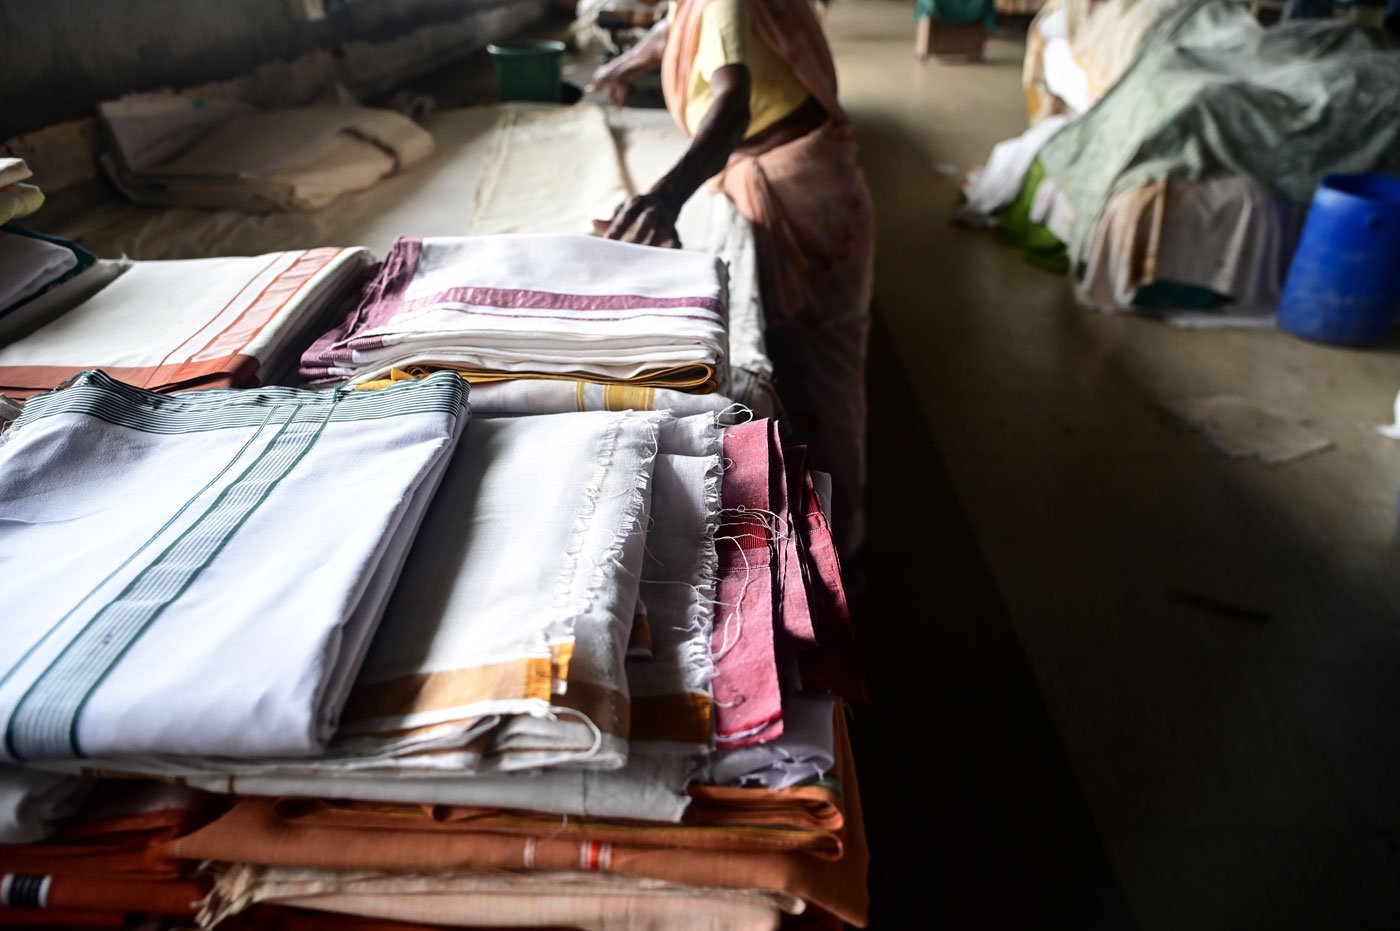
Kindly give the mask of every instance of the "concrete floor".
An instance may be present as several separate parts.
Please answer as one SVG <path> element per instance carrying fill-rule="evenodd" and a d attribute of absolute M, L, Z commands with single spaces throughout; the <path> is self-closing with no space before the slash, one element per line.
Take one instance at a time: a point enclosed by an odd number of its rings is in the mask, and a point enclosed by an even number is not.
<path fill-rule="evenodd" d="M 1083 310 L 1072 302 L 1067 281 L 1038 270 L 988 236 L 954 229 L 948 221 L 959 181 L 943 165 L 964 171 L 1024 126 L 1019 41 L 993 39 L 986 64 L 913 60 L 910 4 L 894 0 L 842 0 L 829 20 L 846 105 L 856 120 L 878 213 L 877 324 L 872 350 L 872 544 L 863 637 L 878 701 L 857 714 L 871 803 L 877 926 L 1385 929 L 1400 926 L 1400 587 L 1395 537 L 1400 443 L 1378 436 L 1400 382 L 1400 344 L 1361 353 L 1306 344 L 1279 332 L 1201 332 Z M 1162 411 L 1172 399 L 1234 394 L 1300 413 L 1335 448 L 1285 466 L 1224 458 Z"/>

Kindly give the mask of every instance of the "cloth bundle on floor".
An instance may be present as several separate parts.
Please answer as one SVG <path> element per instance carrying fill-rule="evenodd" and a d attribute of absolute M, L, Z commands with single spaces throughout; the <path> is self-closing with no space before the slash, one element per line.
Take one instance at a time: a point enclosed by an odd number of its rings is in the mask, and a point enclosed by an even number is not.
<path fill-rule="evenodd" d="M 400 113 L 349 106 L 315 106 L 264 113 L 232 100 L 158 93 L 134 95 L 100 105 L 99 113 L 107 146 L 100 161 L 115 184 L 133 202 L 149 205 L 230 208 L 252 211 L 307 210 L 322 206 L 346 193 L 370 187 L 383 177 L 419 162 L 432 152 L 432 136 Z"/>
<path fill-rule="evenodd" d="M 228 757 L 304 756 L 324 751 L 420 520 L 467 420 L 464 383 L 448 374 L 378 392 L 311 392 L 279 388 L 154 395 L 94 372 L 83 374 L 68 388 L 31 399 L 0 447 L 0 564 L 7 568 L 7 634 L 0 646 L 0 710 L 6 759 L 51 760 L 169 754 Z M 320 532 L 313 547 L 299 540 L 309 529 L 341 527 L 353 507 L 355 532 Z"/>
<path fill-rule="evenodd" d="M 296 354 L 364 277 L 371 259 L 366 249 L 305 249 L 248 257 L 134 263 L 116 279 L 72 309 L 0 349 L 0 393 L 22 398 L 51 389 L 80 372 L 98 368 L 125 382 L 159 392 L 192 387 L 240 387 L 270 382 L 295 363 Z"/>
<path fill-rule="evenodd" d="M 354 385 L 386 378 L 397 368 L 413 375 L 436 369 L 452 369 L 474 384 L 525 378 L 557 379 L 708 392 L 724 385 L 727 291 L 723 264 L 705 254 L 645 247 L 580 236 L 492 236 L 471 238 L 400 239 L 353 311 L 312 345 L 302 359 L 301 376 L 319 384 L 348 378 Z"/>
<path fill-rule="evenodd" d="M 1062 129 L 1039 153 L 1046 173 L 1072 205 L 1073 223 L 1066 243 L 1073 261 L 1083 257 L 1092 231 L 1112 198 L 1124 191 L 1164 179 L 1248 178 L 1299 204 L 1308 204 L 1321 178 L 1329 173 L 1400 172 L 1400 124 L 1388 118 L 1387 103 L 1400 96 L 1400 53 L 1393 39 L 1378 31 L 1345 22 L 1294 21 L 1263 28 L 1246 7 L 1223 0 L 1194 0 L 1186 5 L 1171 7 L 1145 31 L 1132 62 L 1092 109 Z"/>
<path fill-rule="evenodd" d="M 29 215 L 38 210 L 44 203 L 44 194 L 38 186 L 25 182 L 32 177 L 32 173 L 24 159 L 9 157 L 0 157 L 0 225 Z"/>

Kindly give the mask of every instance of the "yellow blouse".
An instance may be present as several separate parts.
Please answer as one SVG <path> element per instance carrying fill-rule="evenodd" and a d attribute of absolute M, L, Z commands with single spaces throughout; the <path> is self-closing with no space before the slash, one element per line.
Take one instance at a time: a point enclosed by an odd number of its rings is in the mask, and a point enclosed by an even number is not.
<path fill-rule="evenodd" d="M 703 12 L 700 38 L 686 104 L 686 120 L 693 133 L 713 105 L 713 95 L 709 80 L 716 70 L 727 65 L 742 64 L 747 66 L 751 74 L 750 119 L 744 138 L 750 138 L 790 114 L 805 102 L 809 95 L 783 59 L 754 32 L 744 0 L 710 0 Z"/>

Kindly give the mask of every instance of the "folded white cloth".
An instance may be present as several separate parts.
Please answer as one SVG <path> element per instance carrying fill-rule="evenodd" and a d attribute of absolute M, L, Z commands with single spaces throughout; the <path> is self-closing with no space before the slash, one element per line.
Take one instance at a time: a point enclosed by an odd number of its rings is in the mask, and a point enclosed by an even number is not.
<path fill-rule="evenodd" d="M 628 679 L 632 694 L 633 752 L 704 753 L 713 745 L 711 636 L 715 609 L 718 561 L 715 540 L 720 518 L 723 432 L 712 414 L 665 421 L 662 426 L 653 477 L 651 529 L 648 533 L 641 591 L 649 637 L 649 657 L 628 661 Z"/>
<path fill-rule="evenodd" d="M 46 240 L 0 231 L 0 312 L 30 297 L 76 268 L 79 263 L 78 255 L 72 250 Z"/>
<path fill-rule="evenodd" d="M 447 374 L 377 392 L 314 392 L 277 388 L 156 395 L 115 382 L 101 373 L 85 373 L 71 387 L 30 399 L 0 448 L 0 567 L 6 577 L 7 636 L 0 640 L 0 713 L 6 758 L 35 760 L 165 754 L 240 757 L 303 756 L 323 752 L 420 521 L 466 422 L 465 385 Z"/>
<path fill-rule="evenodd" d="M 522 378 L 476 385 L 472 389 L 472 409 L 482 415 L 512 415 L 553 414 L 583 411 L 664 411 L 681 417 L 705 413 L 717 414 L 736 405 L 730 398 L 716 393 L 698 394 L 663 388 L 605 384 L 583 381 Z"/>
<path fill-rule="evenodd" d="M 664 415 L 599 413 L 477 420 L 465 436 L 424 521 L 342 717 L 341 733 L 323 755 L 305 760 L 182 759 L 177 761 L 127 760 L 106 764 L 166 776 L 331 776 L 356 773 L 392 779 L 414 775 L 459 780 L 468 774 L 567 765 L 618 769 L 627 760 L 629 705 L 625 660 L 641 572 L 658 423 Z M 431 380 L 457 377 L 441 372 Z"/>
<path fill-rule="evenodd" d="M 91 780 L 70 776 L 52 774 L 11 766 L 0 766 L 0 844 L 28 844 L 43 840 L 60 829 L 77 810 L 93 785 Z"/>
<path fill-rule="evenodd" d="M 272 380 L 291 363 L 309 335 L 322 326 L 327 309 L 360 283 L 371 259 L 367 250 L 330 248 L 273 253 L 261 256 L 133 263 L 120 277 L 71 310 L 0 349 L 0 391 L 19 397 L 52 388 L 79 372 L 99 368 L 128 383 L 155 390 L 186 386 L 244 386 Z"/>
<path fill-rule="evenodd" d="M 468 771 L 533 769 L 567 763 L 614 769 L 626 763 L 628 696 L 624 663 L 641 572 L 658 418 L 655 414 L 597 413 L 479 420 L 474 424 L 422 530 L 349 705 L 341 743 L 344 753 L 400 757 L 409 768 Z"/>
<path fill-rule="evenodd" d="M 556 233 L 593 234 L 593 220 L 607 220 L 629 195 L 618 151 L 603 108 L 591 103 L 563 108 L 528 108 L 519 106 L 501 108 L 475 194 L 475 203 L 466 232 L 475 235 L 518 233 Z M 560 170 L 560 152 L 568 152 L 568 169 Z"/>
<path fill-rule="evenodd" d="M 388 377 L 394 369 L 455 368 L 473 382 L 537 375 L 694 388 L 721 381 L 726 341 L 726 279 L 723 265 L 710 255 L 677 250 L 651 248 L 580 236 L 492 236 L 471 238 L 400 239 L 354 312 L 319 340 L 302 357 L 302 377 L 320 381 L 346 379 L 359 383 Z"/>
<path fill-rule="evenodd" d="M 671 754 L 631 755 L 626 766 L 618 770 L 553 769 L 538 773 L 498 774 L 461 778 L 423 778 L 399 775 L 367 774 L 269 775 L 238 777 L 199 774 L 179 777 L 190 786 L 212 792 L 271 797 L 292 796 L 321 797 L 417 804 L 437 804 L 503 808 L 569 815 L 622 818 L 678 823 L 690 801 L 686 788 L 697 766 L 697 759 Z"/>

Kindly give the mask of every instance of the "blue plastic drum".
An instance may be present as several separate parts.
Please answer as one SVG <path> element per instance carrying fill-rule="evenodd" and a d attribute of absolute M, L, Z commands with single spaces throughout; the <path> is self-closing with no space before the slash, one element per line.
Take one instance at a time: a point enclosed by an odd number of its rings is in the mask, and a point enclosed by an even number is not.
<path fill-rule="evenodd" d="M 1333 175 L 1325 178 L 1316 192 L 1279 302 L 1278 321 L 1281 327 L 1306 339 L 1335 345 L 1366 346 L 1382 343 L 1400 311 L 1400 177 L 1381 175 Z"/>

